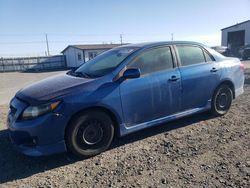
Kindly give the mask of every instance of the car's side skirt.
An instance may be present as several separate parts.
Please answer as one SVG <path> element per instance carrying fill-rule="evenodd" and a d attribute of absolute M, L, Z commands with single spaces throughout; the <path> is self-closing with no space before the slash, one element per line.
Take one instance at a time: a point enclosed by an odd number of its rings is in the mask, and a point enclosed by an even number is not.
<path fill-rule="evenodd" d="M 121 124 L 120 127 L 120 136 L 123 136 L 140 130 L 143 129 L 156 125 L 174 120 L 179 119 L 179 118 L 194 114 L 199 112 L 203 112 L 208 110 L 211 109 L 211 101 L 209 101 L 209 103 L 204 107 L 197 108 L 191 109 L 181 112 L 164 117 L 153 120 L 135 125 L 133 126 L 126 126 L 126 124 Z"/>

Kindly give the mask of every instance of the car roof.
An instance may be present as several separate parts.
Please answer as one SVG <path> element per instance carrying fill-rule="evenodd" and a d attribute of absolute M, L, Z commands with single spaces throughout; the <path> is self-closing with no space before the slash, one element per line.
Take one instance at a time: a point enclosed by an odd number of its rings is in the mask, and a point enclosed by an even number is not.
<path fill-rule="evenodd" d="M 193 45 L 206 46 L 202 44 L 197 42 L 187 41 L 164 41 L 160 42 L 148 42 L 142 43 L 130 44 L 124 45 L 120 47 L 117 48 L 129 47 L 134 48 L 132 47 L 139 48 L 148 48 L 164 45 L 169 45 L 184 44 Z"/>

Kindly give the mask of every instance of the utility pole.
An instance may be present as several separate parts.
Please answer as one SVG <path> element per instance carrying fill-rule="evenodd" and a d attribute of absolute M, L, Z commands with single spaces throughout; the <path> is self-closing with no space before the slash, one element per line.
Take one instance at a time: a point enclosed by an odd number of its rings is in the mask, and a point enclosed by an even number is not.
<path fill-rule="evenodd" d="M 120 42 L 122 46 L 122 34 L 120 34 Z"/>
<path fill-rule="evenodd" d="M 47 51 L 47 55 L 50 56 L 49 47 L 48 41 L 47 34 L 45 35 L 46 39 Z"/>
<path fill-rule="evenodd" d="M 171 40 L 173 41 L 174 40 L 174 36 L 172 32 L 171 34 Z"/>

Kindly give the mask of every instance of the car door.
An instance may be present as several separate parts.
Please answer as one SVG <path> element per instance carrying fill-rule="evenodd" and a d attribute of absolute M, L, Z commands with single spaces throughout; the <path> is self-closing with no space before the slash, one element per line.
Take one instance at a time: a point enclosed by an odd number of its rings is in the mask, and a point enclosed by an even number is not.
<path fill-rule="evenodd" d="M 207 51 L 201 47 L 192 45 L 175 45 L 180 63 L 180 68 L 179 68 L 181 76 L 182 90 L 182 97 L 181 107 L 183 111 L 190 109 L 204 107 L 210 103 L 213 93 L 220 79 L 220 70 L 219 65 Z"/>
<path fill-rule="evenodd" d="M 146 122 L 170 115 L 180 110 L 180 74 L 178 68 L 174 68 L 174 63 L 172 54 L 171 49 L 168 45 L 163 47 L 159 47 L 146 50 L 139 55 L 127 65 L 127 68 L 139 68 L 141 73 L 141 77 L 134 79 L 128 79 L 124 81 L 120 84 L 120 92 L 123 111 L 123 115 L 126 126 L 131 126 Z"/>

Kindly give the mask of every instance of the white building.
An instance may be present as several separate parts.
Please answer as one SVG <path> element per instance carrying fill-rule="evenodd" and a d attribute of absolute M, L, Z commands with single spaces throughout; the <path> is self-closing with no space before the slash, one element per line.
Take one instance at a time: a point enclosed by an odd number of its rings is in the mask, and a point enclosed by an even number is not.
<path fill-rule="evenodd" d="M 89 60 L 93 58 L 100 53 L 107 50 L 111 49 L 115 47 L 120 46 L 120 44 L 91 44 L 89 45 L 70 45 L 65 48 L 61 53 L 62 53 L 65 55 L 66 63 L 67 67 L 77 67 Z"/>
<path fill-rule="evenodd" d="M 240 47 L 245 45 L 250 44 L 250 20 L 245 21 L 222 29 L 221 28 L 222 34 L 222 38 L 221 45 L 224 46 L 228 47 L 230 49 L 236 50 Z"/>

